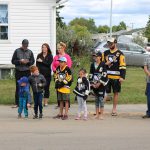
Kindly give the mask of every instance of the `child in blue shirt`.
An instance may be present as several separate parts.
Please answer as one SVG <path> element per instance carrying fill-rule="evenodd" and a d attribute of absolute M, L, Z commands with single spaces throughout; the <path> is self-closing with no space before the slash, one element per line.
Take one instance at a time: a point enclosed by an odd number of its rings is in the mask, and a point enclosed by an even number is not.
<path fill-rule="evenodd" d="M 18 118 L 19 118 L 23 117 L 21 115 L 23 110 L 24 110 L 24 114 L 25 118 L 28 118 L 28 111 L 27 107 L 30 107 L 31 99 L 29 87 L 29 82 L 27 77 L 23 76 L 24 77 L 20 78 L 21 79 L 17 81 L 19 86 L 19 103 L 18 114 Z"/>

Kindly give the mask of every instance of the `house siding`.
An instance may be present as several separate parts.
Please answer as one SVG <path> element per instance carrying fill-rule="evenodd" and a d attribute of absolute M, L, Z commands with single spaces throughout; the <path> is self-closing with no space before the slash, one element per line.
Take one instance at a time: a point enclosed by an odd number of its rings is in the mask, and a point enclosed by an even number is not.
<path fill-rule="evenodd" d="M 55 30 L 56 26 L 55 14 L 55 10 L 53 6 L 55 6 L 56 0 L 4 0 L 2 1 L 0 0 L 0 3 L 8 3 L 9 9 L 9 41 L 5 42 L 0 41 L 0 64 L 11 64 L 11 59 L 15 49 L 21 46 L 21 44 L 22 40 L 26 38 L 27 39 L 29 40 L 29 48 L 33 51 L 35 58 L 40 51 L 41 53 L 41 45 L 44 43 L 48 43 L 50 46 L 52 50 L 53 55 L 55 55 L 56 48 L 55 47 L 56 43 L 53 42 L 55 42 L 56 34 Z"/>

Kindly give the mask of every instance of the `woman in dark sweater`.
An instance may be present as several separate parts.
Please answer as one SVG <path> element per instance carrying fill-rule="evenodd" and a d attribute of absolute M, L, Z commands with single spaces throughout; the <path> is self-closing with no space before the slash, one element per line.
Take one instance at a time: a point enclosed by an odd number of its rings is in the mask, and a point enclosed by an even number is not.
<path fill-rule="evenodd" d="M 42 46 L 42 52 L 39 54 L 38 55 L 36 61 L 36 65 L 38 68 L 40 73 L 45 77 L 46 81 L 46 85 L 44 89 L 44 106 L 47 106 L 48 105 L 48 101 L 50 94 L 49 90 L 51 79 L 51 64 L 53 60 L 52 51 L 51 53 L 50 46 L 46 43 L 45 42 Z"/>

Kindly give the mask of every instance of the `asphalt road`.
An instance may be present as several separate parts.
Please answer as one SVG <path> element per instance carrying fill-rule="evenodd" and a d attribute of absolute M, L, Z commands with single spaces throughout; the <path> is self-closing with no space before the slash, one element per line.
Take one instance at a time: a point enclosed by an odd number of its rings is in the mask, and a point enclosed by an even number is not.
<path fill-rule="evenodd" d="M 89 115 L 88 121 L 84 121 L 82 120 L 78 121 L 74 120 L 76 113 L 77 109 L 77 105 L 71 106 L 69 120 L 64 120 L 66 121 L 51 118 L 57 114 L 58 109 L 54 109 L 54 105 L 44 108 L 44 118 L 41 120 L 32 120 L 32 114 L 33 110 L 29 110 L 29 119 L 17 119 L 17 109 L 13 109 L 9 106 L 0 106 L 0 150 L 150 150 L 150 119 L 142 119 L 141 117 L 144 113 L 146 109 L 146 105 L 122 105 L 118 106 L 118 117 L 112 117 L 110 114 L 112 105 L 105 105 L 105 120 L 96 120 L 93 118 L 94 106 L 92 105 L 88 105 Z"/>

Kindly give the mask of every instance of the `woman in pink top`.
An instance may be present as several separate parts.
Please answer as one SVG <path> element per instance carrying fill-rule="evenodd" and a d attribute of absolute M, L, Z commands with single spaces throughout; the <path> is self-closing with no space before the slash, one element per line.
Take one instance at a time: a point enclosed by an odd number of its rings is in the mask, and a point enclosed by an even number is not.
<path fill-rule="evenodd" d="M 67 60 L 67 65 L 70 69 L 72 65 L 72 61 L 70 57 L 67 53 L 65 53 L 66 48 L 66 44 L 62 42 L 61 42 L 57 44 L 57 48 L 58 54 L 53 58 L 52 67 L 53 72 L 55 72 L 56 68 L 58 67 L 59 63 L 58 59 L 61 57 L 65 57 Z"/>
<path fill-rule="evenodd" d="M 59 61 L 57 60 L 61 57 L 65 57 L 67 60 L 67 65 L 70 69 L 72 65 L 72 61 L 70 56 L 66 53 L 65 52 L 66 48 L 66 44 L 62 42 L 61 42 L 57 44 L 57 48 L 58 54 L 53 58 L 52 67 L 53 72 L 55 72 L 57 67 L 59 66 Z M 57 107 L 61 106 L 60 105 L 59 101 L 57 99 L 58 106 L 55 107 Z M 70 107 L 70 102 L 69 105 Z"/>

